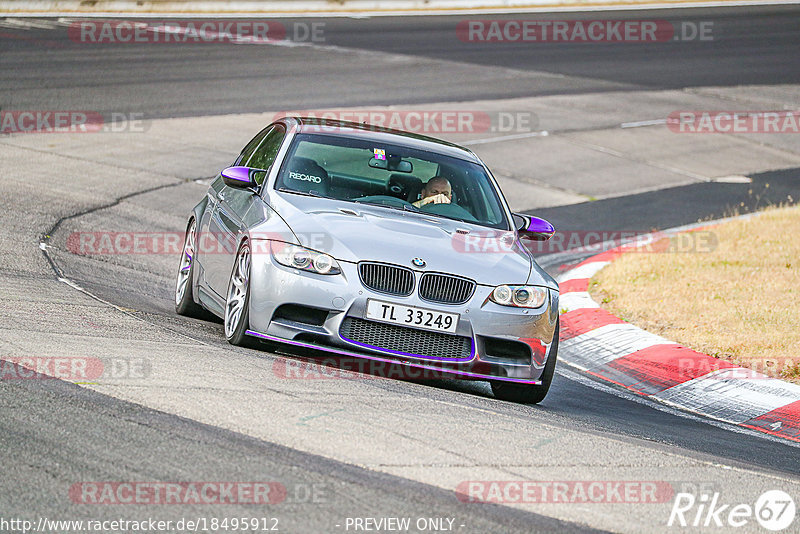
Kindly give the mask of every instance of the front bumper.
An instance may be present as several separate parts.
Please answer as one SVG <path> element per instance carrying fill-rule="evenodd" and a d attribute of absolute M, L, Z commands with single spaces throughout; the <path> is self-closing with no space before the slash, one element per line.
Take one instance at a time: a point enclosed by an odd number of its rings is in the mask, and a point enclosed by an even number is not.
<path fill-rule="evenodd" d="M 487 300 L 493 287 L 478 285 L 469 301 L 458 305 L 439 304 L 420 299 L 416 290 L 408 297 L 399 297 L 372 291 L 361 283 L 356 264 L 340 262 L 342 273 L 337 275 L 318 275 L 281 266 L 275 262 L 270 254 L 254 255 L 251 271 L 250 320 L 249 335 L 269 341 L 284 343 L 302 348 L 315 349 L 346 358 L 361 358 L 387 364 L 396 364 L 468 379 L 509 381 L 530 384 L 540 384 L 545 364 L 552 357 L 553 337 L 558 317 L 558 292 L 549 289 L 549 299 L 539 309 L 524 309 L 501 306 Z M 367 298 L 444 312 L 459 314 L 460 318 L 455 334 L 420 334 L 418 330 L 400 326 L 388 327 L 384 324 L 366 320 Z M 346 336 L 342 331 L 351 332 L 354 321 L 362 327 L 371 327 L 397 335 L 397 327 L 409 334 L 396 340 L 408 346 L 406 336 L 426 339 L 436 336 L 452 336 L 444 341 L 464 340 L 464 350 L 456 355 L 443 356 L 411 350 L 398 350 L 398 346 L 387 346 L 386 342 L 372 344 Z M 283 311 L 289 308 L 312 311 L 307 319 L 302 313 L 287 314 Z M 513 359 L 497 347 L 514 346 Z M 529 349 L 529 357 L 524 357 L 525 349 Z M 416 271 L 417 278 L 424 271 Z"/>

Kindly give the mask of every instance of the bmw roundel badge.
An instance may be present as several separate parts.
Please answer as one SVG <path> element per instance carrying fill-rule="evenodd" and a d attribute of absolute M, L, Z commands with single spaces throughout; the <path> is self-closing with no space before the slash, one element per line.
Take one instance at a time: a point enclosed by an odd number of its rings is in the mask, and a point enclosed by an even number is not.
<path fill-rule="evenodd" d="M 414 266 L 419 267 L 424 267 L 427 263 L 422 259 L 418 257 L 415 258 L 411 260 L 411 262 Z"/>

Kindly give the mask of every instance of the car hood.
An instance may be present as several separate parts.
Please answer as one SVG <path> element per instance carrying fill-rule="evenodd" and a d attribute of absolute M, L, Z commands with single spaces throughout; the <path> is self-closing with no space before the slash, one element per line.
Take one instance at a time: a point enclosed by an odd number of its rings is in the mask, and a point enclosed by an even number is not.
<path fill-rule="evenodd" d="M 534 263 L 527 251 L 521 247 L 514 232 L 495 230 L 453 220 L 369 205 L 282 193 L 275 193 L 270 203 L 292 230 L 296 243 L 330 254 L 338 260 L 347 262 L 374 261 L 401 265 L 415 270 L 445 272 L 465 276 L 485 285 L 516 284 L 530 283 L 555 287 L 555 282 Z M 419 257 L 427 264 L 421 268 L 413 266 L 411 260 Z"/>

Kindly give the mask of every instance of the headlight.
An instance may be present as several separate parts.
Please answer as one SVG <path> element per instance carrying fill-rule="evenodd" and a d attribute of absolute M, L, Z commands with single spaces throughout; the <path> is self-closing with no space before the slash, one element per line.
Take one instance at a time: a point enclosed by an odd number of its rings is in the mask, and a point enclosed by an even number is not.
<path fill-rule="evenodd" d="M 271 241 L 270 244 L 272 254 L 275 260 L 280 264 L 288 267 L 324 275 L 340 274 L 341 270 L 336 260 L 330 255 L 302 247 L 278 241 Z"/>
<path fill-rule="evenodd" d="M 535 286 L 519 286 L 501 285 L 494 289 L 489 298 L 493 302 L 505 306 L 528 308 L 537 308 L 543 305 L 547 298 L 548 293 L 546 288 Z"/>

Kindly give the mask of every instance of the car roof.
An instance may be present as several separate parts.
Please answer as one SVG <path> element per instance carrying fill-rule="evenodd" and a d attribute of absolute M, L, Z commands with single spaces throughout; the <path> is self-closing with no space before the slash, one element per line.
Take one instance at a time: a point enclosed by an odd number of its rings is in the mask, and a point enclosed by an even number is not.
<path fill-rule="evenodd" d="M 481 163 L 478 157 L 469 149 L 443 140 L 423 135 L 363 123 L 308 117 L 287 117 L 285 120 L 294 122 L 298 127 L 300 133 L 319 133 L 325 135 L 348 137 L 355 133 L 358 137 L 373 140 L 378 144 L 398 144 L 409 147 L 467 160 L 476 163 Z M 317 127 L 325 127 L 324 131 L 320 131 Z"/>

